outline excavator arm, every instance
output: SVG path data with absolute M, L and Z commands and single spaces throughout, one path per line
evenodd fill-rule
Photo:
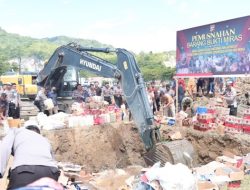
M 113 50 L 105 48 L 104 49 L 98 48 L 85 48 L 73 43 L 67 45 L 59 47 L 53 54 L 45 66 L 43 70 L 39 72 L 38 77 L 38 85 L 51 88 L 53 86 L 58 86 L 69 66 L 74 67 L 80 70 L 86 70 L 101 76 L 105 77 L 114 78 L 118 79 L 120 83 L 123 90 L 125 99 L 132 114 L 135 123 L 138 127 L 143 141 L 145 145 L 146 149 L 148 149 L 152 147 L 154 143 L 152 131 L 153 131 L 153 116 L 152 111 L 150 107 L 145 85 L 143 78 L 135 60 L 133 55 L 129 52 L 124 49 L 115 49 Z M 115 52 L 117 56 L 117 61 L 116 65 L 115 65 L 92 54 L 88 52 L 99 52 L 108 53 Z

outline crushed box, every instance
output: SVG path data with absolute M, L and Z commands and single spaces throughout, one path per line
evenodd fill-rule
M 223 163 L 227 166 L 232 167 L 230 166 L 238 168 L 242 170 L 243 170 L 244 167 L 243 158 L 241 157 L 233 155 L 235 156 L 233 158 L 223 155 L 224 156 L 220 156 L 216 158 L 216 161 Z
M 198 182 L 197 187 L 198 185 L 198 190 L 219 190 L 218 186 L 210 182 L 206 181 L 204 182 Z
M 244 172 L 241 170 L 237 168 L 230 166 L 226 166 L 228 167 L 217 168 L 215 172 L 216 175 L 221 176 L 221 175 L 223 176 L 227 176 L 229 177 L 231 181 L 240 181 L 244 179 Z

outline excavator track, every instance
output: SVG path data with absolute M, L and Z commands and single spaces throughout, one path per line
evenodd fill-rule
M 146 163 L 146 164 L 151 166 L 155 163 L 160 161 L 161 162 L 161 166 L 164 166 L 166 162 L 170 162 L 172 164 L 182 163 L 190 167 L 192 167 L 195 154 L 194 149 L 191 143 L 184 139 L 183 140 L 179 140 L 167 142 L 162 142 L 158 143 L 150 150 L 144 155 L 144 159 Z

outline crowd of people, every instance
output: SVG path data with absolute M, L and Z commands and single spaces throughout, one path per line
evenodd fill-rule
M 107 82 L 101 87 L 100 87 L 98 82 L 96 82 L 89 85 L 91 86 L 88 87 L 84 87 L 80 84 L 76 84 L 76 88 L 73 92 L 72 96 L 73 100 L 74 100 L 79 103 L 85 102 L 89 102 L 93 99 L 90 98 L 94 96 L 99 96 L 110 105 L 114 105 L 120 108 L 121 108 L 122 114 L 122 120 L 125 120 L 126 117 L 129 120 L 133 119 L 132 118 L 131 112 L 128 110 L 128 106 L 124 98 L 124 94 L 120 84 L 115 84 L 112 86 Z
M 183 99 L 187 96 L 193 100 L 197 97 L 206 96 L 215 96 L 215 89 L 227 103 L 230 110 L 230 114 L 235 115 L 237 114 L 237 109 L 236 92 L 234 88 L 235 78 L 230 78 L 226 79 L 222 78 L 189 78 L 188 80 L 178 79 L 178 89 L 176 89 L 176 82 L 175 80 L 168 82 L 162 80 L 160 84 L 153 81 L 147 84 L 147 89 L 148 97 L 152 111 L 155 114 L 161 110 L 164 116 L 171 117 L 175 117 L 176 109 L 179 111 L 183 109 L 186 110 L 185 105 L 182 105 Z M 107 82 L 100 86 L 98 82 L 94 82 L 87 87 L 80 84 L 76 85 L 75 89 L 72 93 L 72 99 L 79 103 L 91 101 L 90 100 L 92 96 L 101 96 L 109 104 L 114 104 L 118 107 L 121 108 L 124 103 L 127 107 L 124 97 L 123 91 L 120 84 L 115 84 L 112 86 Z M 20 104 L 21 100 L 15 83 L 7 83 L 2 86 L 0 90 L 0 117 L 3 118 L 9 117 L 20 118 Z M 58 109 L 57 90 L 55 86 L 50 89 L 40 88 L 35 99 L 34 104 L 36 105 L 40 112 L 44 112 L 50 115 L 58 113 Z M 45 101 L 51 98 L 54 107 L 46 110 Z M 176 100 L 178 100 L 178 108 L 176 108 Z M 176 99 L 176 90 L 177 90 L 178 97 Z
M 72 99 L 76 102 L 80 103 L 84 102 L 88 102 L 92 99 L 90 97 L 96 96 L 100 96 L 102 97 L 104 101 L 108 102 L 108 104 L 116 104 L 120 109 L 123 102 L 124 104 L 123 93 L 120 84 L 116 84 L 112 86 L 107 82 L 102 86 L 100 86 L 98 82 L 93 82 L 95 83 L 92 83 L 88 86 L 84 86 L 80 84 L 75 85 L 75 89 L 72 93 Z M 58 112 L 57 91 L 56 87 L 52 87 L 51 89 L 40 88 L 35 99 L 34 103 L 38 108 L 40 112 L 44 112 L 46 109 L 45 105 L 45 101 L 48 99 L 52 99 L 52 101 L 54 105 L 53 109 L 48 109 L 49 115 L 54 114 Z
M 78 84 L 77 83 L 76 88 L 73 92 L 72 97 L 75 101 L 79 103 L 86 102 L 90 101 L 90 97 L 97 96 L 102 96 L 104 101 L 108 102 L 109 105 L 114 104 L 116 104 L 120 109 L 123 102 L 123 92 L 121 88 L 120 84 L 116 84 L 113 86 L 109 86 L 111 85 L 107 82 L 101 87 L 100 87 L 98 82 L 94 82 L 96 83 L 91 83 L 89 87 L 84 87 L 80 84 Z
M 198 97 L 206 96 L 209 97 L 214 97 L 216 92 L 223 101 L 224 99 L 227 104 L 228 108 L 230 108 L 230 115 L 237 115 L 237 95 L 236 91 L 234 87 L 236 80 L 235 78 L 226 78 L 228 79 L 220 78 L 190 78 L 186 80 L 181 78 L 177 80 L 178 82 L 178 89 L 176 89 L 176 82 L 177 81 L 173 80 L 168 83 L 165 81 L 161 81 L 161 83 L 157 85 L 154 81 L 147 85 L 147 90 L 150 103 L 152 110 L 154 114 L 158 113 L 161 110 L 164 116 L 171 117 L 175 117 L 176 109 L 179 111 L 183 110 L 186 111 L 188 105 L 182 105 L 185 97 L 189 97 L 193 102 Z M 178 108 L 176 108 L 176 100 L 178 100 Z

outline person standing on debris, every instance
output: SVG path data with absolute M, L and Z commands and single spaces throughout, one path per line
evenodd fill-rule
M 250 106 L 250 102 L 249 93 L 247 91 L 245 94 L 246 101 L 246 105 Z
M 214 88 L 214 78 L 208 78 L 207 92 L 207 95 L 214 95 L 215 91 Z
M 160 111 L 160 94 L 158 88 L 157 89 L 155 81 L 152 81 L 151 84 L 152 90 L 154 94 L 154 102 L 153 106 L 154 104 L 153 113 Z
M 76 88 L 73 92 L 72 97 L 76 102 L 80 103 L 84 102 L 86 97 L 84 97 L 84 91 L 82 86 L 80 85 L 82 84 L 78 84 L 77 83 Z
M 224 93 L 222 94 L 225 95 L 220 97 L 225 100 L 228 106 L 229 109 L 230 107 L 230 111 L 229 115 L 237 116 L 237 95 L 236 91 L 232 86 L 232 81 L 227 81 L 226 84 L 226 89 Z
M 52 153 L 52 149 L 50 144 L 47 139 L 40 135 L 40 130 L 38 125 L 36 121 L 29 120 L 25 122 L 24 127 L 20 128 L 16 128 L 10 129 L 7 135 L 3 139 L 0 145 L 0 177 L 2 177 L 6 171 L 7 166 L 9 158 L 12 154 L 14 157 L 14 161 L 11 170 L 9 174 L 9 181 L 8 190 L 17 188 L 25 186 L 43 177 L 48 177 L 53 179 L 57 181 L 60 175 L 60 171 L 58 170 L 57 165 L 53 157 Z
M 204 90 L 205 80 L 202 78 L 198 78 L 196 86 L 198 87 L 196 87 L 197 93 L 196 91 L 197 95 L 198 96 L 202 97 L 204 94 Z
M 1 114 L 0 112 L 1 116 L 2 119 L 8 116 L 8 104 L 7 97 L 6 93 L 1 93 L 0 100 L 0 104 Z
M 102 92 L 102 90 L 99 86 L 99 83 L 97 81 L 94 83 L 96 92 L 96 96 L 101 96 Z
M 57 94 L 56 87 L 52 87 L 50 92 L 48 92 L 48 98 L 52 99 L 52 100 L 54 107 L 52 109 L 48 110 L 50 115 L 58 113 L 58 109 Z
M 84 87 L 83 88 L 83 92 L 84 102 L 89 102 L 89 96 L 90 98 L 89 90 L 87 86 L 86 86 Z
M 181 111 L 182 109 L 182 103 L 183 99 L 185 96 L 185 91 L 181 80 L 178 80 L 178 111 Z
M 171 88 L 170 84 L 166 84 L 166 88 L 165 93 L 169 94 L 170 95 L 174 98 L 175 96 L 175 91 Z
M 94 84 L 92 84 L 91 82 L 90 87 L 88 92 L 90 97 L 95 96 L 96 96 L 96 90 Z
M 45 111 L 45 107 L 44 102 L 47 98 L 45 88 L 42 87 L 38 92 L 36 97 L 34 103 L 37 107 L 39 110 L 39 112 L 43 112 Z
M 168 117 L 175 117 L 175 107 L 174 100 L 171 95 L 170 95 L 166 93 L 162 96 L 161 97 L 161 103 L 163 110 L 163 114 Z
M 183 78 L 179 78 L 181 79 L 178 79 L 178 84 L 182 86 L 184 91 L 186 92 L 186 84 L 184 79 Z
M 187 89 L 188 93 L 192 99 L 194 99 L 196 95 L 197 90 L 196 89 L 196 79 L 194 78 L 189 78 L 187 86 Z
M 7 100 L 10 101 L 12 94 L 12 84 L 10 83 L 6 83 L 6 88 L 5 86 L 4 94 L 5 92 L 7 96 Z
M 16 118 L 14 119 L 20 118 L 20 107 L 21 99 L 19 93 L 17 91 L 15 82 L 14 84 L 13 82 L 9 101 L 9 110 L 8 114 L 10 118 L 11 117 Z
M 8 118 L 9 110 L 9 104 L 11 99 L 12 93 L 11 88 L 12 90 L 11 83 L 6 83 L 5 90 L 4 88 L 4 92 L 6 95 L 6 99 L 8 103 L 8 107 L 6 111 L 7 114 L 6 115 Z
M 165 94 L 166 92 L 166 83 L 163 81 L 162 80 L 161 87 L 159 89 L 160 94 Z
M 104 87 L 103 85 L 102 94 L 103 92 L 104 101 L 108 102 L 110 106 L 112 103 L 112 91 L 110 87 L 108 81 L 105 85 Z
M 120 84 L 119 84 L 115 87 L 114 92 L 114 96 L 115 104 L 120 108 L 121 108 L 122 102 L 122 90 Z
M 148 97 L 150 101 L 150 106 L 152 109 L 153 114 L 155 114 L 155 109 L 153 108 L 157 107 L 155 105 L 155 101 L 154 92 L 153 92 L 151 84 L 148 84 L 147 87 L 147 91 Z M 162 95 L 161 93 L 160 95 Z

